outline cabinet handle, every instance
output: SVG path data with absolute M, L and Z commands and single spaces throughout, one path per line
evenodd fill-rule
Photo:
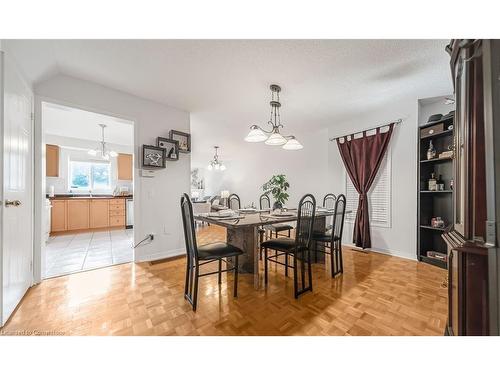
M 12 200 L 14 201 L 8 200 L 5 201 L 5 206 L 7 207 L 12 206 L 16 207 L 21 205 L 21 201 L 17 200 Z

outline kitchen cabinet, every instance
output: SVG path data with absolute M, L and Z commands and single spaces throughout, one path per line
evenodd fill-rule
M 132 180 L 133 178 L 133 155 L 131 154 L 124 154 L 120 153 L 117 158 L 118 172 L 118 180 Z
M 98 228 L 125 227 L 126 219 L 125 198 L 118 198 L 56 198 L 51 200 L 52 207 L 51 218 L 51 233 L 58 233 L 66 231 L 91 231 Z
M 51 232 L 59 232 L 67 230 L 66 215 L 66 200 L 52 200 L 51 205 L 52 203 L 51 214 Z
M 59 150 L 60 150 L 59 146 L 55 145 L 47 144 L 46 147 L 46 176 L 49 177 L 59 177 Z
M 110 202 L 109 211 L 109 227 L 124 226 L 125 224 L 125 199 L 115 199 Z
M 104 228 L 109 226 L 109 199 L 92 199 L 90 202 L 90 228 Z
M 74 200 L 67 200 L 67 230 L 74 230 L 89 229 L 89 199 L 76 199 Z

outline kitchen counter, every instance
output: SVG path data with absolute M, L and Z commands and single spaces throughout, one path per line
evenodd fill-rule
M 60 200 L 81 199 L 128 199 L 133 198 L 133 195 L 116 196 L 110 195 L 91 195 L 93 196 L 85 195 L 56 195 L 53 197 L 49 197 L 47 196 L 48 199 L 53 200 Z

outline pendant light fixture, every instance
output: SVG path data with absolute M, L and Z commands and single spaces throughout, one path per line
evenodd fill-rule
M 98 124 L 101 128 L 102 139 L 99 145 L 96 149 L 90 149 L 88 152 L 89 155 L 96 156 L 100 154 L 103 160 L 108 160 L 111 158 L 109 157 L 114 157 L 118 156 L 118 153 L 112 150 L 108 150 L 106 144 L 104 137 L 104 129 L 108 126 L 104 124 Z
M 219 146 L 214 146 L 215 150 L 215 153 L 213 158 L 209 163 L 208 167 L 206 168 L 209 170 L 218 170 L 223 171 L 227 168 L 226 167 L 219 159 L 218 152 Z
M 243 139 L 248 142 L 263 142 L 268 145 L 277 146 L 282 146 L 283 149 L 288 150 L 299 150 L 303 148 L 302 144 L 292 135 L 287 136 L 280 133 L 280 128 L 283 128 L 280 118 L 280 110 L 281 104 L 279 100 L 279 94 L 281 90 L 280 86 L 273 84 L 270 86 L 271 94 L 271 99 L 270 103 L 271 109 L 270 119 L 267 123 L 273 128 L 270 130 L 265 130 L 257 125 L 251 125 L 249 134 Z

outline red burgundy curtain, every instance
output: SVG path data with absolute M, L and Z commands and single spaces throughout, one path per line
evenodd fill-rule
M 348 174 L 353 184 L 359 195 L 358 208 L 354 228 L 353 240 L 357 247 L 366 248 L 371 247 L 371 240 L 369 222 L 369 212 L 367 194 L 377 174 L 379 168 L 387 149 L 393 130 L 394 124 L 390 124 L 387 132 L 381 133 L 379 128 L 376 129 L 376 134 L 367 136 L 365 131 L 362 138 L 354 139 L 354 135 L 351 135 L 349 141 L 347 136 L 337 139 L 337 143 L 339 151 Z M 345 140 L 340 143 L 341 139 Z

